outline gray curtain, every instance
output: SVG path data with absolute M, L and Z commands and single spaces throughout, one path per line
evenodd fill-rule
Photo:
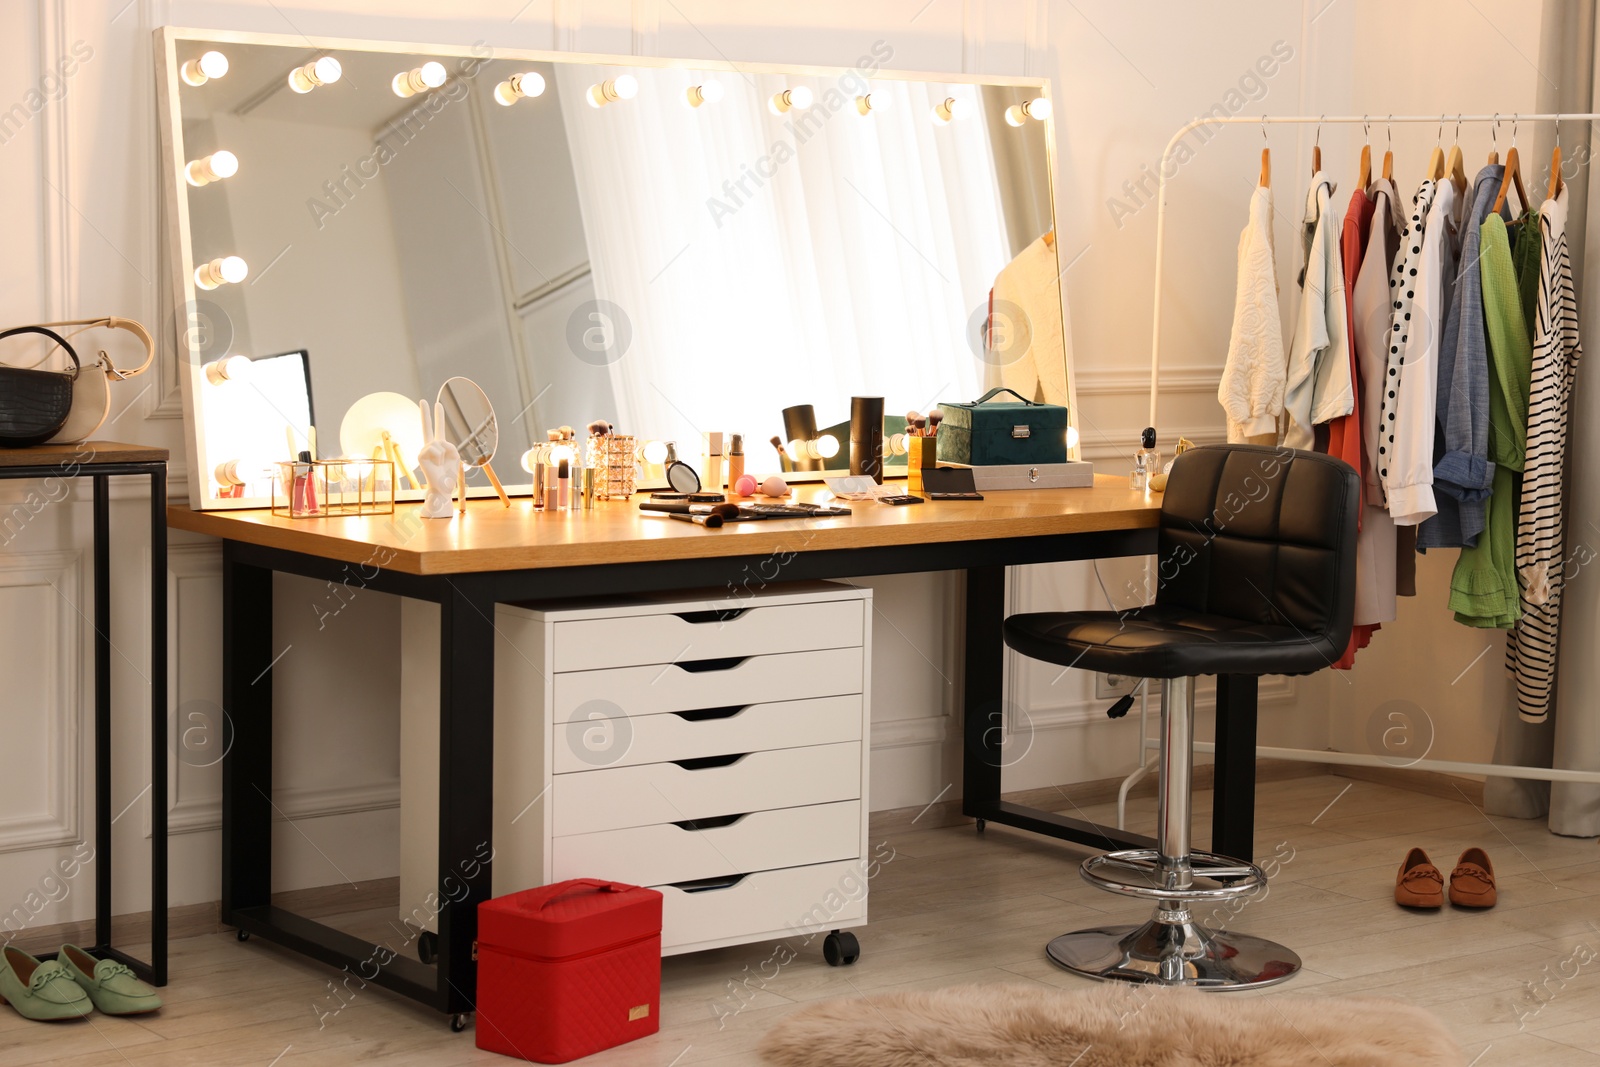
M 1600 661 L 1593 653 L 1600 644 L 1600 575 L 1578 575 L 1566 585 L 1563 596 L 1556 698 L 1550 720 L 1537 726 L 1521 722 L 1513 705 L 1504 708 L 1493 761 L 1502 764 L 1600 771 Z M 1545 112 L 1587 112 L 1593 110 L 1596 42 L 1595 0 L 1544 0 L 1538 107 Z M 1600 550 L 1600 400 L 1598 368 L 1580 363 L 1569 413 L 1565 531 L 1568 554 L 1581 544 Z M 1556 834 L 1587 837 L 1600 836 L 1600 786 L 1491 777 L 1485 784 L 1485 808 L 1490 814 L 1531 819 L 1549 813 L 1549 828 Z M 1595 176 L 1590 155 L 1590 124 L 1574 122 L 1562 124 L 1561 141 L 1572 200 L 1566 232 L 1580 301 L 1580 328 L 1589 346 L 1597 346 L 1591 310 L 1600 296 L 1584 270 L 1584 252 L 1589 234 L 1586 205 Z M 1529 168 L 1543 196 L 1555 128 L 1541 123 L 1530 160 L 1541 161 L 1537 169 Z

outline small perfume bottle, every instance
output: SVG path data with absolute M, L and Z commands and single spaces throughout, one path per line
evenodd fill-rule
M 1161 452 L 1156 448 L 1156 432 L 1154 427 L 1146 427 L 1141 433 L 1141 446 L 1134 454 L 1134 468 L 1130 475 L 1130 488 L 1143 491 L 1149 487 L 1149 478 L 1162 472 Z

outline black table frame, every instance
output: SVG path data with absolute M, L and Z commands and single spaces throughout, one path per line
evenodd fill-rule
M 812 533 L 797 530 L 795 550 L 754 555 L 418 576 L 229 539 L 224 541 L 224 699 L 235 733 L 224 760 L 222 847 L 222 920 L 246 935 L 255 934 L 450 1014 L 474 1011 L 476 906 L 491 896 L 490 864 L 471 862 L 492 836 L 492 776 L 495 604 L 556 597 L 566 599 L 684 589 L 759 589 L 764 574 L 772 581 L 835 579 L 902 573 L 961 570 L 966 576 L 964 814 L 1096 848 L 1149 847 L 1148 839 L 1001 800 L 1002 745 L 991 725 L 1002 691 L 1005 566 L 1149 554 L 1157 547 L 1154 528 L 868 548 L 807 549 Z M 290 573 L 440 604 L 439 871 L 454 873 L 467 892 L 439 911 L 436 969 L 272 904 L 272 674 L 277 651 L 272 646 L 272 573 Z M 1229 679 L 1219 686 L 1213 849 L 1246 859 L 1252 853 L 1256 691 L 1253 679 Z
M 87 451 L 82 460 L 37 465 L 0 467 L 0 479 L 88 478 L 92 484 L 94 673 L 95 893 L 94 944 L 88 951 L 93 955 L 122 962 L 144 981 L 163 987 L 167 981 L 167 868 L 168 738 L 166 490 L 168 466 L 165 461 L 131 462 L 95 462 Z M 110 567 L 110 477 L 140 476 L 149 478 L 151 555 L 150 590 L 151 786 L 151 959 L 146 963 L 112 946 L 112 804 L 111 584 Z M 39 958 L 52 959 L 56 953 L 43 953 Z

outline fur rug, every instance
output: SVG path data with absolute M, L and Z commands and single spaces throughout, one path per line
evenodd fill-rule
M 1078 992 L 1055 991 L 1034 986 L 988 985 L 832 1000 L 801 1009 L 779 1022 L 760 1042 L 762 1056 L 781 1067 L 1307 1067 L 1460 1067 L 1465 1058 L 1438 1020 L 1423 1010 L 1393 1000 L 1281 996 L 1255 997 L 1181 989 L 1104 985 Z

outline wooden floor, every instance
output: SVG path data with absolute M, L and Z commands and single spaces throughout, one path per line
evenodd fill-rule
M 1379 995 L 1422 1004 L 1446 1020 L 1474 1067 L 1600 1063 L 1600 850 L 1595 841 L 1553 837 L 1541 824 L 1486 818 L 1464 798 L 1444 799 L 1362 781 L 1322 776 L 1261 784 L 1257 860 L 1278 859 L 1268 894 L 1244 906 L 1232 926 L 1287 943 L 1301 953 L 1308 968 L 1284 987 L 1247 995 Z M 827 968 L 815 941 L 773 975 L 770 946 L 744 946 L 664 961 L 662 1033 L 581 1062 L 601 1067 L 758 1064 L 753 1046 L 773 1023 L 801 1003 L 829 997 L 970 983 L 1042 984 L 1069 990 L 1086 985 L 1043 958 L 1048 938 L 1076 927 L 1142 920 L 1141 907 L 1088 887 L 1076 874 L 1082 850 L 995 826 L 980 838 L 969 824 L 884 834 L 893 857 L 872 882 L 871 924 L 860 931 L 863 957 L 853 968 Z M 71 1061 L 107 1064 L 291 1067 L 308 1064 L 454 1065 L 511 1062 L 474 1048 L 472 1033 L 451 1034 L 443 1017 L 373 987 L 347 994 L 341 1011 L 328 983 L 335 973 L 257 940 L 240 945 L 230 933 L 174 941 L 166 1009 L 149 1017 L 42 1025 L 0 1007 L 0 1063 L 10 1067 Z M 1393 872 L 1411 845 L 1422 845 L 1447 876 L 1462 848 L 1485 846 L 1498 870 L 1501 904 L 1489 912 L 1406 913 L 1392 903 Z M 1154 822 L 1152 801 L 1135 801 L 1129 828 L 1149 832 Z M 341 925 L 382 931 L 391 913 L 348 916 Z M 1209 795 L 1197 796 L 1197 827 L 1207 823 Z M 1109 822 L 1112 805 L 1082 809 Z M 1078 811 L 1063 793 L 1062 810 Z

